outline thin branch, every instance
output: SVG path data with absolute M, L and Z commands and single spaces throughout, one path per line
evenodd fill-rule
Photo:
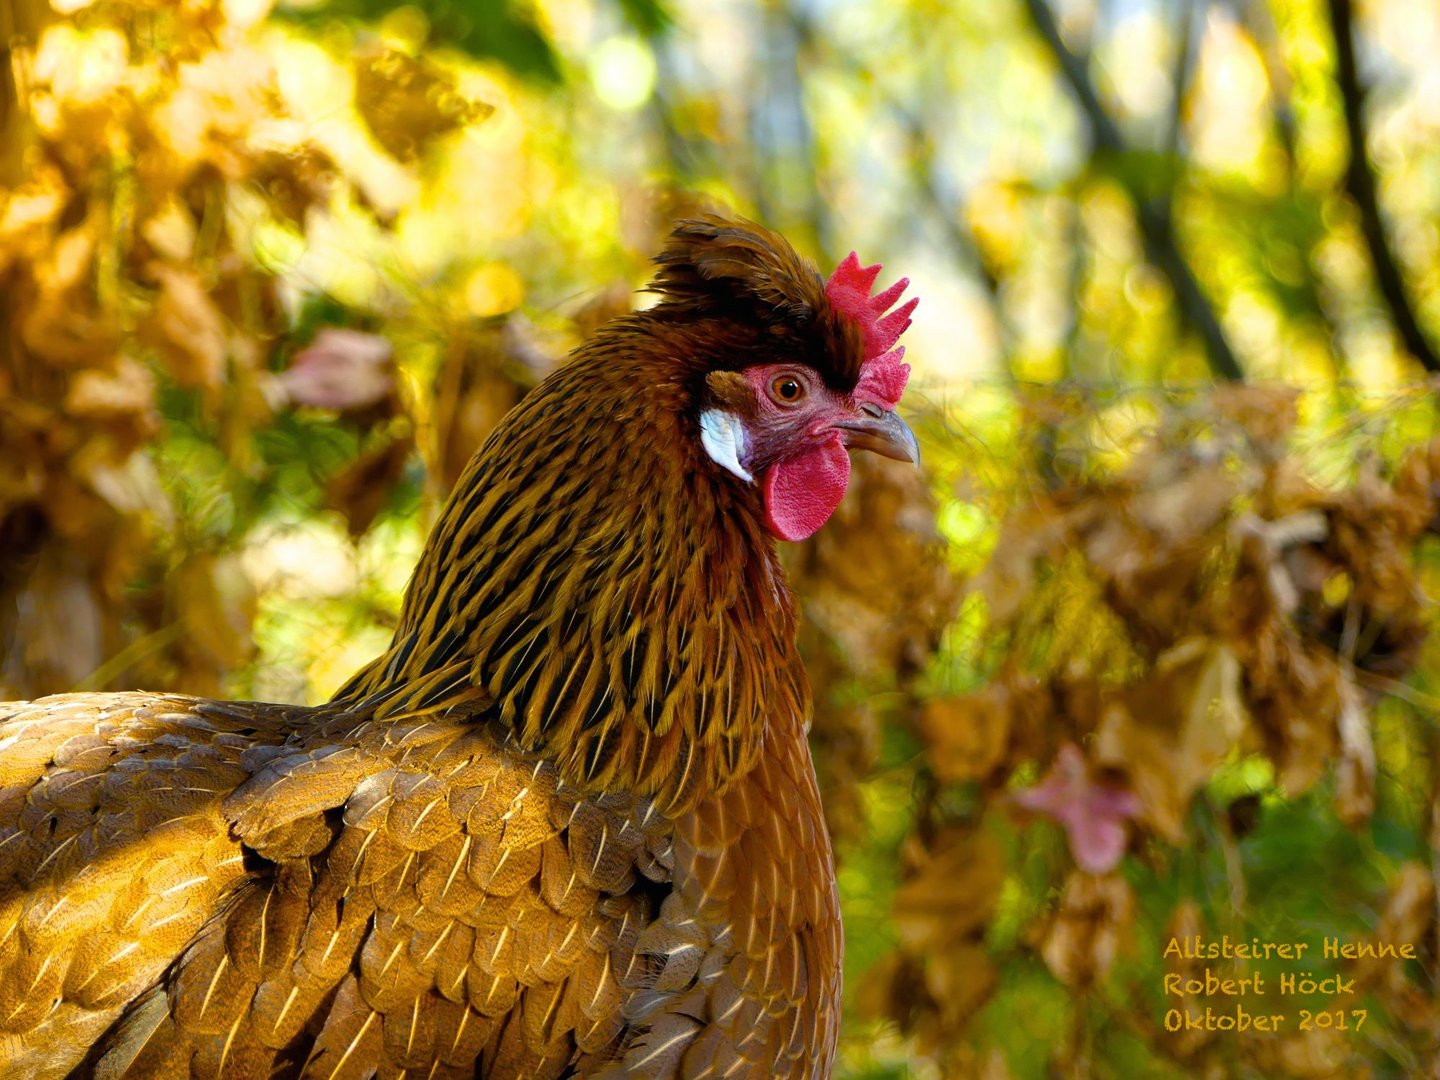
M 1282 152 L 1282 162 L 1287 187 L 1294 188 L 1297 182 L 1297 121 L 1293 100 L 1293 81 L 1288 71 L 1278 30 L 1268 4 L 1249 3 L 1239 6 L 1237 14 L 1260 56 L 1265 70 L 1271 103 L 1271 124 L 1276 141 Z M 1313 259 L 1306 257 L 1300 263 L 1304 289 L 1314 303 L 1315 314 L 1323 328 L 1335 383 L 1341 383 L 1346 379 L 1349 368 L 1347 358 L 1340 350 L 1341 332 L 1335 316 L 1326 300 L 1317 276 Z
M 1428 722 L 1436 732 L 1440 733 L 1440 699 L 1393 678 L 1358 669 L 1354 673 L 1355 682 L 1360 685 L 1378 694 L 1392 696 L 1409 704 L 1417 716 Z
M 1277 140 L 1284 151 L 1287 176 L 1293 176 L 1295 169 L 1297 134 L 1297 123 L 1292 98 L 1293 83 L 1286 66 L 1277 28 L 1270 7 L 1264 4 L 1243 4 L 1237 13 L 1260 55 L 1266 73 L 1272 105 L 1272 120 Z
M 1376 181 L 1367 156 L 1367 135 L 1364 116 L 1365 92 L 1360 84 L 1355 52 L 1355 42 L 1351 0 L 1328 0 L 1328 10 L 1336 47 L 1336 79 L 1342 96 L 1350 149 L 1350 157 L 1345 180 L 1346 189 L 1359 210 L 1362 230 L 1373 264 L 1378 286 L 1405 348 L 1429 372 L 1440 372 L 1440 359 L 1423 334 L 1408 296 L 1403 276 L 1389 244 L 1379 209 Z
M 666 161 L 673 176 L 686 186 L 693 186 L 695 178 L 702 170 L 697 163 L 698 152 L 676 122 L 673 95 L 675 82 L 672 46 L 668 35 L 661 34 L 652 40 L 651 45 L 656 59 L 657 73 L 656 85 L 648 106 L 649 116 L 665 147 Z
M 930 209 L 932 218 L 945 236 L 950 250 L 979 277 L 989 295 L 998 298 L 1001 284 L 992 269 L 988 266 L 971 233 L 962 223 L 964 210 L 941 190 L 934 168 L 935 149 L 930 130 L 923 120 L 894 101 L 888 101 L 887 106 L 906 138 L 915 186 L 922 200 Z
M 1171 160 L 1178 160 L 1181 152 L 1185 91 L 1191 80 L 1195 57 L 1194 28 L 1196 17 L 1195 0 L 1180 0 L 1177 6 L 1174 30 L 1176 41 L 1176 51 L 1172 72 L 1173 95 L 1170 110 L 1167 116 L 1163 142 L 1164 151 Z
M 1168 199 L 1155 200 L 1138 191 L 1132 182 L 1124 181 L 1133 201 L 1148 258 L 1170 280 L 1184 321 L 1198 331 L 1204 342 L 1211 372 L 1227 380 L 1243 381 L 1244 375 L 1218 321 L 1213 308 L 1179 248 Z M 1064 42 L 1046 0 L 1025 0 L 1025 6 L 1038 32 L 1050 50 L 1092 126 L 1095 151 L 1122 156 L 1129 150 L 1123 135 L 1102 104 L 1090 78 L 1088 58 L 1071 50 Z
M 186 628 L 180 621 L 176 620 L 130 642 L 103 662 L 70 689 L 76 692 L 91 692 L 103 690 L 136 663 L 159 653 L 179 639 Z
M 867 84 L 906 139 L 918 194 L 931 212 L 931 218 L 944 234 L 949 249 L 963 269 L 978 276 L 992 299 L 998 297 L 1000 284 L 984 261 L 972 236 L 961 223 L 963 216 L 962 210 L 949 195 L 942 191 L 934 172 L 934 145 L 929 126 L 922 115 L 897 96 L 888 92 L 883 80 L 875 79 L 872 71 L 858 58 L 833 41 L 826 40 L 827 55 L 858 83 Z M 801 40 L 813 47 L 819 39 L 813 24 L 803 12 L 787 7 L 786 12 Z
M 792 141 L 805 160 L 807 180 L 802 188 L 809 226 L 820 251 L 831 252 L 835 231 L 828 201 L 823 196 L 824 181 L 820 148 L 805 98 L 806 77 L 816 50 L 816 44 L 807 21 L 788 17 L 783 4 L 768 9 L 767 21 L 772 24 L 776 41 L 783 40 L 788 56 L 781 59 L 780 71 L 783 75 L 783 93 L 795 126 Z

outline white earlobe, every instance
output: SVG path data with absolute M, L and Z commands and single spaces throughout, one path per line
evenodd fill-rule
M 701 442 L 709 457 L 715 462 L 736 476 L 748 482 L 753 482 L 753 476 L 739 461 L 745 450 L 745 432 L 742 423 L 734 414 L 718 409 L 708 409 L 700 415 Z

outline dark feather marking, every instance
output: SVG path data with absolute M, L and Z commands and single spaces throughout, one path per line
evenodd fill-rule
M 372 709 L 377 719 L 476 697 L 458 671 L 482 691 L 479 707 L 555 762 L 568 783 L 619 783 L 677 808 L 752 764 L 764 738 L 765 688 L 781 682 L 797 683 L 793 612 L 787 599 L 774 603 L 780 574 L 756 490 L 716 471 L 700 449 L 696 424 L 710 374 L 783 359 L 812 364 L 833 387 L 853 387 L 864 352 L 859 330 L 830 308 L 819 272 L 779 238 L 756 227 L 709 218 L 681 223 L 658 262 L 656 307 L 609 324 L 505 417 L 459 481 L 415 573 L 392 648 L 345 685 L 335 704 Z
M 412 632 L 405 635 L 403 639 L 397 637 L 396 641 L 391 650 L 391 657 L 386 669 L 386 677 L 392 679 L 397 678 L 400 672 L 409 661 L 417 641 L 417 635 Z

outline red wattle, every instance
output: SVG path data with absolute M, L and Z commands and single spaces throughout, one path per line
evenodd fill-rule
M 805 540 L 823 526 L 838 506 L 846 491 L 850 469 L 849 456 L 837 431 L 829 441 L 799 456 L 768 467 L 762 482 L 768 525 L 778 538 L 789 541 Z

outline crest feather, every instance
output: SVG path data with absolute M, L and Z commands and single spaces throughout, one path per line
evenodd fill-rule
M 814 263 L 798 254 L 782 236 L 746 219 L 707 214 L 678 222 L 656 262 L 660 269 L 649 289 L 662 297 L 654 311 L 659 317 L 692 318 L 720 317 L 766 330 L 774 345 L 787 338 L 803 361 L 814 367 L 829 386 L 850 393 L 859 381 L 865 352 L 864 328 L 837 310 L 827 294 L 825 280 Z

